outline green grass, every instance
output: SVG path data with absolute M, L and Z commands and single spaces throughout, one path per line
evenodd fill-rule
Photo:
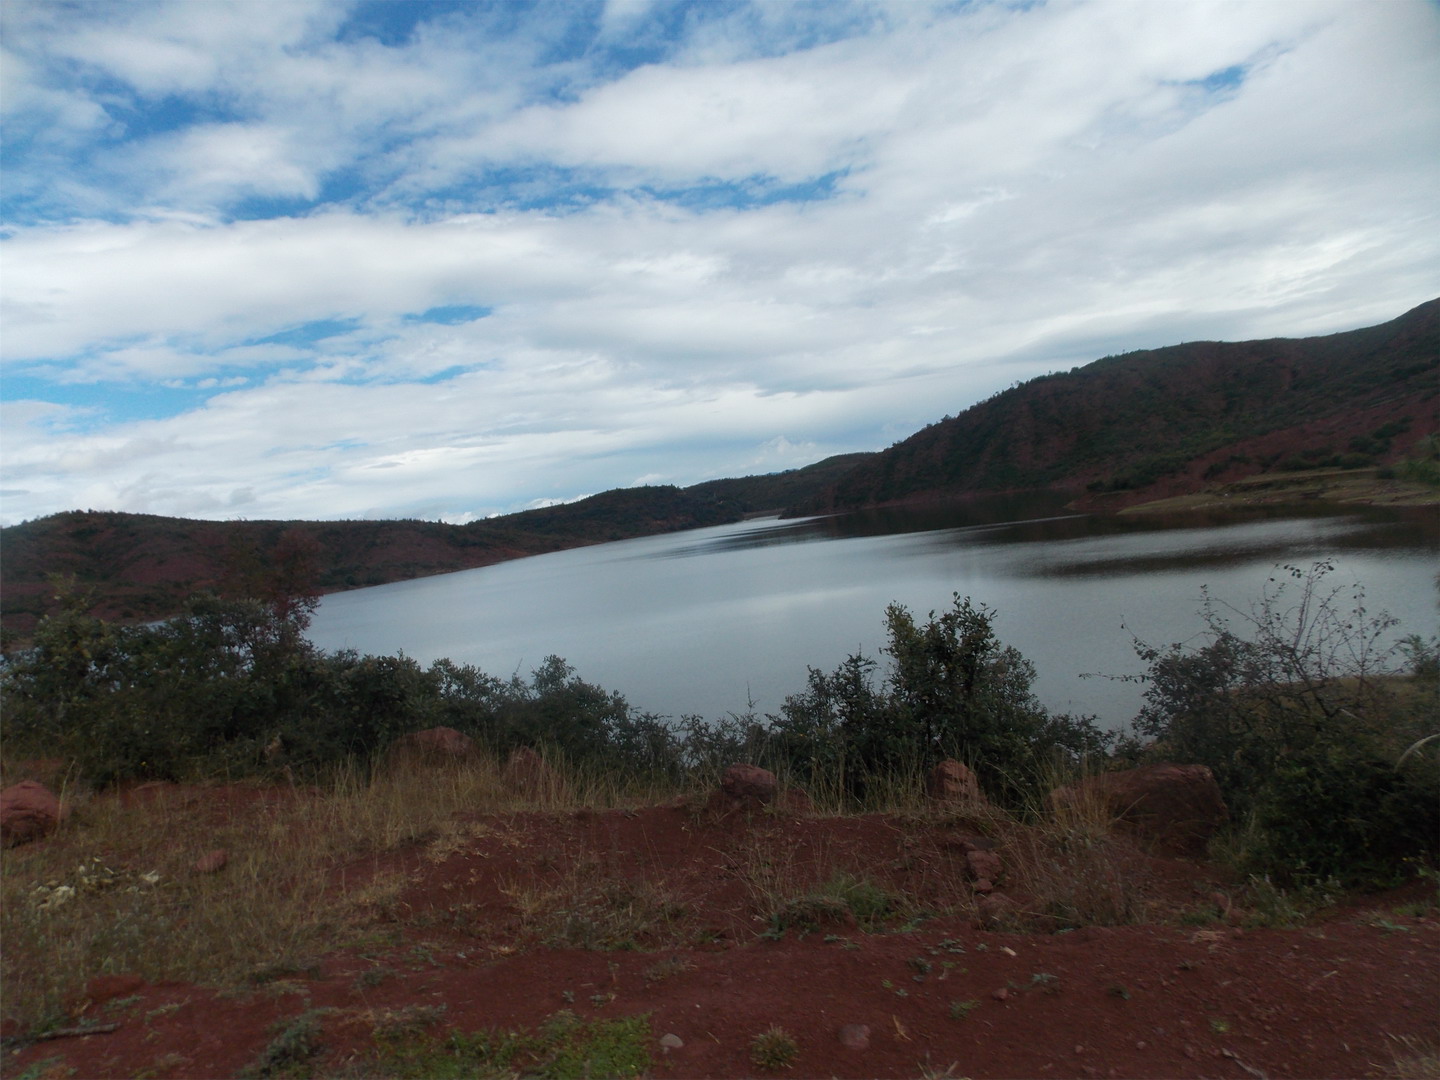
M 593 1077 L 630 1077 L 643 1075 L 653 1066 L 650 1047 L 653 1040 L 648 1015 L 587 1022 L 566 1009 L 555 1014 L 531 1035 L 513 1031 L 487 1030 L 470 1033 L 455 1030 L 440 1038 L 413 1031 L 377 1033 L 375 1054 L 362 1064 L 360 1075 L 386 1080 L 497 1080 L 521 1075 L 548 1080 L 588 1080 Z

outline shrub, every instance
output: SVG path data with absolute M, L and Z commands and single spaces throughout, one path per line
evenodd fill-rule
M 1209 765 L 1236 817 L 1251 827 L 1247 857 L 1256 872 L 1269 873 L 1285 883 L 1337 876 L 1350 881 L 1386 879 L 1406 858 L 1440 853 L 1440 828 L 1433 811 L 1440 792 L 1440 767 L 1431 755 L 1402 756 L 1405 748 L 1426 735 L 1424 702 L 1401 692 L 1398 646 L 1385 646 L 1396 620 L 1366 611 L 1363 589 L 1330 587 L 1326 580 L 1334 565 L 1322 561 L 1305 570 L 1286 565 L 1250 610 L 1242 611 L 1205 596 L 1201 614 L 1206 627 L 1203 646 L 1161 649 L 1136 641 L 1137 654 L 1147 663 L 1145 703 L 1134 723 L 1138 731 L 1159 741 L 1166 757 Z M 1424 649 L 1406 638 L 1413 654 L 1423 659 Z
M 979 764 L 992 795 L 1018 804 L 1062 758 L 1071 762 L 1087 755 L 1104 755 L 1111 741 L 1089 719 L 1049 714 L 1033 695 L 1034 666 L 1016 650 L 1001 643 L 994 630 L 995 612 L 956 594 L 951 609 L 918 624 L 905 607 L 893 603 L 886 612 L 891 668 L 882 686 L 873 684 L 875 661 L 854 654 L 830 675 L 811 668 L 808 689 L 785 700 L 782 717 L 773 718 L 774 752 L 783 764 L 812 782 L 819 777 L 838 777 L 841 788 L 862 797 L 868 783 L 881 774 L 911 774 L 948 756 Z

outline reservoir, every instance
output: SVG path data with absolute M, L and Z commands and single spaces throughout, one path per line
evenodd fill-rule
M 894 601 L 918 616 L 948 608 L 955 593 L 994 609 L 1000 640 L 1019 649 L 1037 668 L 1036 695 L 1052 710 L 1094 715 L 1104 727 L 1124 727 L 1141 703 L 1142 686 L 1110 678 L 1142 672 L 1132 641 L 1202 643 L 1202 592 L 1246 612 L 1283 566 L 1333 562 L 1325 589 L 1342 588 L 1345 605 L 1358 582 L 1369 614 L 1387 610 L 1401 622 L 1389 636 L 1436 634 L 1440 520 L 1434 509 L 1268 508 L 1219 515 L 1113 516 L 1071 514 L 1043 496 L 947 507 L 792 520 L 766 519 L 562 551 L 482 568 L 331 595 L 322 601 L 309 635 L 322 648 L 409 656 L 425 664 L 443 656 L 498 676 L 527 675 L 550 654 L 564 657 L 586 681 L 620 693 L 637 709 L 667 716 L 778 712 L 786 696 L 803 690 L 810 665 L 828 672 L 857 650 L 884 663 L 884 611 Z

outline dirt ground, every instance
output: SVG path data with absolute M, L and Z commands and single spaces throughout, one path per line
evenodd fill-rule
M 1257 913 L 1235 906 L 1241 892 L 1211 864 L 1147 853 L 1125 839 L 1107 841 L 1099 879 L 1093 861 L 1075 861 L 1075 886 L 1095 912 L 1128 905 L 1131 925 L 1065 927 L 1074 922 L 1021 864 L 1013 836 L 993 848 L 1005 864 L 994 893 L 1012 902 L 976 901 L 964 854 L 987 842 L 965 818 L 831 817 L 786 813 L 722 816 L 677 803 L 648 809 L 460 816 L 453 828 L 396 852 L 354 860 L 333 873 L 335 895 L 363 898 L 367 917 L 340 947 L 305 966 L 261 974 L 244 989 L 144 983 L 121 972 L 94 982 L 73 1010 L 74 1028 L 96 1032 L 11 1044 L 2 1057 L 5 1077 L 192 1078 L 288 1074 L 254 1066 L 286 1021 L 309 1014 L 321 1025 L 318 1046 L 295 1075 L 373 1075 L 377 1034 L 410 1026 L 432 1031 L 533 1030 L 562 1009 L 585 1019 L 648 1016 L 654 1077 L 1253 1077 L 1382 1077 L 1409 1048 L 1440 1045 L 1440 913 L 1421 891 L 1352 899 L 1295 929 L 1263 928 Z M 752 1039 L 775 1025 L 792 1035 L 799 1052 L 787 1067 L 764 1071 L 752 1059 Z M 852 889 L 851 905 L 815 899 L 824 883 L 863 881 L 881 890 Z M 868 910 L 858 901 L 893 898 Z

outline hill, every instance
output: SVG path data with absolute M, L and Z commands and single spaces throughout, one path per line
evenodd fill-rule
M 324 593 L 494 564 L 504 560 L 594 543 L 727 523 L 802 499 L 831 484 L 869 455 L 855 454 L 828 459 L 808 467 L 770 475 L 710 481 L 684 490 L 670 485 L 617 489 L 571 503 L 458 525 L 416 520 L 366 521 L 206 521 L 117 512 L 71 510 L 0 530 L 0 614 L 6 634 L 23 639 L 50 603 L 49 575 L 73 575 L 79 585 L 95 593 L 94 613 L 113 620 L 154 619 L 175 613 L 186 596 L 200 589 L 222 589 L 268 565 L 297 560 Z
M 1228 343 L 1198 342 L 1107 357 L 1080 368 L 1035 378 L 928 427 L 863 463 L 826 492 L 792 505 L 792 513 L 823 512 L 984 492 L 1055 488 L 1073 492 L 1087 507 L 1121 505 L 1193 491 L 1210 482 L 1234 480 L 1267 470 L 1385 465 L 1406 457 L 1420 438 L 1433 436 L 1440 427 L 1440 301 L 1435 299 L 1384 325 L 1320 337 Z

